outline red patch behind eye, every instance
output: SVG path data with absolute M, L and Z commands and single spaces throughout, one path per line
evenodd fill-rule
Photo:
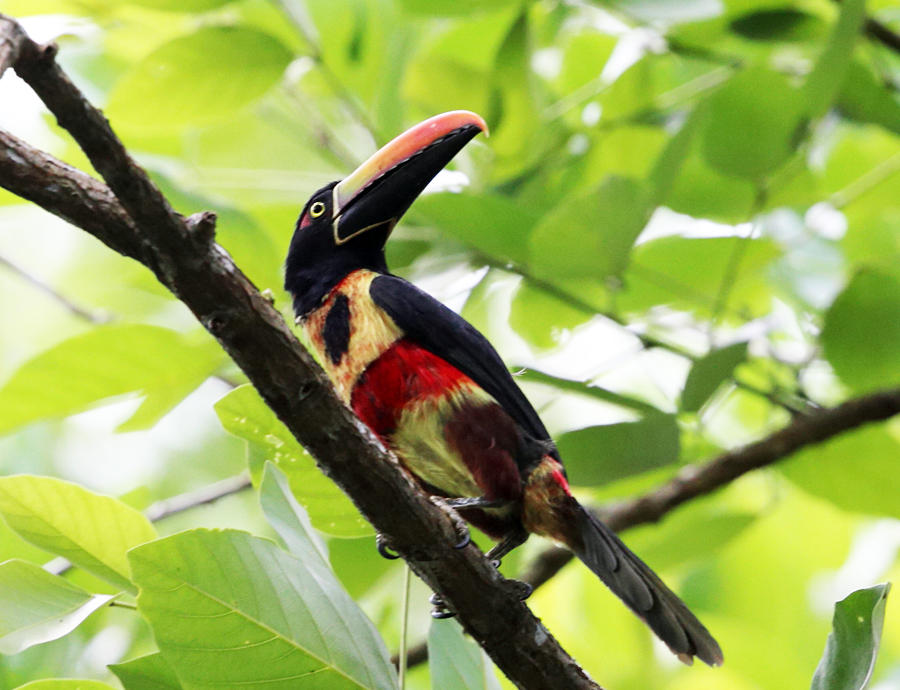
M 311 223 L 311 219 L 309 215 L 308 214 L 304 214 L 302 218 L 299 226 L 301 229 L 307 226 Z

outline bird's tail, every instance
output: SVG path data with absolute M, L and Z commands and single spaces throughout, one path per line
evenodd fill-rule
M 569 545 L 578 557 L 630 608 L 643 619 L 659 638 L 684 662 L 690 664 L 695 656 L 711 666 L 721 665 L 723 660 L 722 652 L 718 644 L 705 627 L 651 569 L 636 556 L 609 528 L 579 505 L 574 509 L 577 536 Z

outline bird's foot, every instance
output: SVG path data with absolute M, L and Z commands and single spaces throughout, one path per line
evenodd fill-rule
M 458 536 L 458 540 L 454 545 L 454 549 L 464 549 L 471 541 L 471 536 L 468 527 L 463 519 L 454 511 L 446 511 L 452 522 L 455 530 Z M 441 507 L 456 507 L 452 501 L 463 500 L 467 499 L 450 499 L 443 497 L 435 496 L 431 496 L 432 502 Z
M 441 595 L 433 593 L 429 599 L 429 601 L 433 606 L 431 613 L 432 618 L 440 620 L 454 617 L 457 614 L 448 608 Z
M 510 590 L 519 600 L 523 601 L 529 598 L 534 589 L 533 586 L 526 582 L 512 579 L 507 579 L 504 583 L 504 587 Z
M 376 533 L 376 547 L 380 555 L 384 558 L 390 560 L 395 560 L 401 557 L 394 551 L 393 551 L 386 537 L 379 533 Z

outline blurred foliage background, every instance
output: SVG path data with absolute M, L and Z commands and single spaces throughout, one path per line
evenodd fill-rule
M 219 243 L 289 318 L 280 267 L 298 212 L 312 191 L 344 174 L 402 129 L 438 112 L 466 107 L 485 116 L 492 136 L 474 141 L 413 207 L 387 247 L 390 266 L 466 316 L 494 342 L 555 435 L 578 493 L 594 505 L 651 489 L 684 466 L 762 437 L 804 413 L 900 383 L 900 52 L 878 38 L 872 24 L 900 32 L 900 8 L 889 0 L 862 3 L 701 0 L 606 2 L 493 0 L 1 0 L 0 10 L 21 19 L 34 39 L 60 43 L 59 59 L 182 213 L 216 210 Z M 242 376 L 188 312 L 140 266 L 0 189 L 0 472 L 57 475 L 143 508 L 162 499 L 276 459 L 327 540 L 335 571 L 396 650 L 402 567 L 378 558 L 369 529 L 258 408 Z M 823 648 L 834 602 L 858 587 L 900 578 L 900 423 L 895 419 L 841 435 L 680 508 L 657 525 L 631 530 L 625 540 L 677 590 L 717 636 L 726 654 L 724 669 L 683 668 L 652 640 L 649 632 L 580 565 L 570 565 L 529 599 L 536 613 L 591 675 L 610 688 L 795 688 L 808 686 Z M 111 678 L 105 666 L 154 649 L 149 629 L 132 611 L 103 608 L 67 637 L 0 659 L 0 688 L 51 675 Z M 90 169 L 83 155 L 14 74 L 0 82 L 0 125 L 79 168 Z M 250 491 L 158 523 L 163 534 L 192 526 L 231 526 L 271 535 Z M 888 600 L 883 643 L 872 688 L 900 688 L 900 603 Z M 47 558 L 0 523 L 0 558 Z M 413 586 L 412 641 L 428 632 L 427 592 Z M 545 545 L 533 539 L 504 568 L 511 574 Z M 429 687 L 429 669 L 423 664 L 411 673 L 411 688 Z M 76 572 L 93 591 L 112 591 Z

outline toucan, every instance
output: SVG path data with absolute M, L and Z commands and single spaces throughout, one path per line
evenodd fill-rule
M 424 492 L 444 498 L 469 522 L 499 542 L 487 555 L 497 560 L 525 541 L 532 532 L 568 546 L 686 664 L 696 657 L 710 665 L 721 665 L 723 658 L 719 645 L 686 605 L 607 527 L 573 497 L 559 453 L 540 418 L 488 340 L 459 315 L 406 280 L 389 273 L 384 248 L 393 228 L 426 186 L 475 135 L 488 130 L 483 118 L 470 111 L 452 111 L 429 118 L 390 141 L 343 180 L 329 183 L 313 194 L 299 216 L 285 262 L 285 288 L 291 295 L 297 320 L 342 400 L 395 456 Z

